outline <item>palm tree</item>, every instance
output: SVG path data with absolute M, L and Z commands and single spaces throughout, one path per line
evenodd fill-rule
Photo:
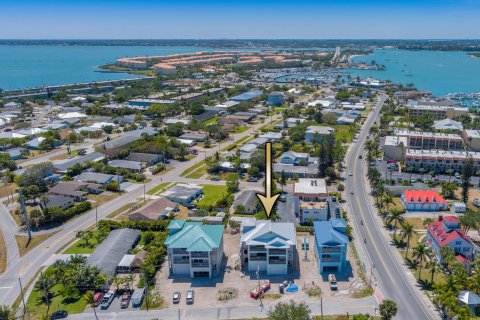
M 95 303 L 95 299 L 94 292 L 92 291 L 88 291 L 84 296 L 84 298 L 88 305 L 93 309 L 96 320 L 98 320 L 97 313 L 96 315 Z
M 385 299 L 379 306 L 380 315 L 382 320 L 389 320 L 393 318 L 397 313 L 398 309 L 396 304 L 395 302 L 391 300 Z
M 397 225 L 399 222 L 402 226 L 403 225 L 405 220 L 404 219 L 403 214 L 404 216 L 405 212 L 404 210 L 392 209 L 391 212 L 389 212 L 387 223 L 390 224 L 394 223 L 394 240 L 396 240 L 396 235 Z
M 4 305 L 3 304 L 0 308 L 0 319 L 5 320 L 13 320 L 17 319 L 16 314 L 16 309 L 12 309 L 11 307 Z
M 385 205 L 387 209 L 388 212 L 389 210 L 389 205 L 393 203 L 393 198 L 390 194 L 386 193 L 388 194 L 385 194 L 383 198 L 383 202 Z
M 429 254 L 429 250 L 427 246 L 422 242 L 420 242 L 414 249 L 414 256 L 418 261 L 419 259 L 419 273 L 418 278 L 419 280 L 421 276 L 421 272 L 423 265 L 423 261 Z
M 433 286 L 434 280 L 434 276 L 436 272 L 441 270 L 441 266 L 436 259 L 432 259 L 428 264 L 427 266 L 430 268 L 431 279 L 431 283 Z
M 408 253 L 409 249 L 411 236 L 412 236 L 416 233 L 412 224 L 408 223 L 404 223 L 402 227 L 401 234 L 402 240 L 407 239 L 406 251 L 405 256 L 405 260 L 408 256 Z
M 473 291 L 474 293 L 479 294 L 480 294 L 480 273 L 477 272 L 474 276 L 470 278 L 469 289 Z

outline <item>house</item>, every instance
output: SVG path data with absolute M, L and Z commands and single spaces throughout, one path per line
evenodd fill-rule
M 283 164 L 275 163 L 273 165 L 273 170 L 275 174 L 280 174 L 285 173 L 286 176 L 290 178 L 313 178 L 318 176 L 318 168 L 314 166 L 295 166 Z
M 112 167 L 125 169 L 140 173 L 141 172 L 143 168 L 143 164 L 142 163 L 137 161 L 121 160 L 110 160 L 112 161 L 108 161 L 108 165 Z
M 316 137 L 317 142 L 319 143 L 323 140 L 322 139 L 328 136 L 333 136 L 334 130 L 333 128 L 324 126 L 309 126 L 306 131 L 305 134 L 305 142 L 309 144 L 312 144 Z
M 245 190 L 240 193 L 236 198 L 233 203 L 233 208 L 235 212 L 235 213 L 242 214 L 253 214 L 257 213 L 257 206 L 258 198 L 256 195 L 257 192 L 253 190 Z
M 11 160 L 17 160 L 22 159 L 24 158 L 24 154 L 27 153 L 27 149 L 19 147 L 15 148 L 14 148 L 3 151 L 8 154 Z
M 193 184 L 177 184 L 161 194 L 163 196 L 174 202 L 182 204 L 186 204 L 190 203 L 199 197 L 203 194 L 203 187 Z
M 64 196 L 71 198 L 75 201 L 79 202 L 85 200 L 88 193 L 87 187 L 88 183 L 84 183 L 68 181 L 69 182 L 61 182 L 49 189 L 49 193 L 56 195 Z
M 34 139 L 33 139 L 25 143 L 25 146 L 29 149 L 33 150 L 37 150 L 41 149 L 41 143 L 47 139 L 43 137 L 39 137 Z M 59 145 L 60 143 L 59 141 L 55 141 L 53 147 L 55 147 Z
M 283 127 L 288 128 L 292 128 L 306 121 L 308 119 L 300 118 L 295 118 L 291 117 L 293 118 L 287 118 L 284 122 Z
M 114 157 L 118 155 L 121 151 L 121 150 L 125 148 L 131 143 L 135 141 L 141 140 L 141 136 L 133 135 L 125 135 L 121 137 L 116 139 L 107 141 L 96 146 L 95 149 L 97 152 L 101 152 L 108 156 L 109 157 Z
M 480 313 L 480 298 L 478 295 L 471 291 L 467 291 L 463 290 L 465 291 L 460 291 L 457 297 L 458 297 L 459 303 L 462 305 L 466 305 L 472 312 L 477 317 Z
M 302 153 L 291 151 L 287 151 L 282 154 L 279 159 L 279 162 L 283 164 L 298 165 L 306 165 L 308 162 L 309 153 Z
M 320 273 L 328 272 L 329 273 L 340 273 L 345 271 L 347 260 L 347 250 L 349 239 L 346 233 L 347 225 L 344 219 L 340 218 L 341 219 L 332 219 L 328 221 L 313 221 L 315 240 L 315 255 Z
M 302 224 L 309 223 L 315 221 L 324 221 L 328 220 L 329 214 L 328 201 L 308 201 L 298 200 L 298 208 L 300 220 Z
M 441 253 L 441 249 L 446 246 L 451 247 L 455 253 L 457 260 L 468 267 L 473 259 L 474 252 L 474 246 L 467 235 L 466 236 L 460 226 L 460 222 L 455 216 L 439 216 L 438 220 L 427 225 L 427 244 L 432 250 L 440 263 L 443 263 L 443 259 Z
M 271 142 L 275 142 L 283 138 L 283 137 L 281 132 L 267 132 L 259 136 L 262 138 L 266 138 L 266 139 Z
M 59 195 L 49 194 L 47 194 L 43 197 L 45 197 L 47 201 L 43 201 L 45 202 L 40 201 L 40 207 L 44 210 L 48 208 L 54 207 L 58 207 L 62 209 L 63 210 L 67 209 L 73 206 L 74 204 L 73 200 L 71 197 Z
M 147 221 L 163 220 L 167 219 L 170 214 L 178 211 L 178 204 L 163 197 L 158 198 L 148 203 L 140 208 L 129 214 L 129 220 L 149 220 Z
M 466 213 L 467 207 L 465 203 L 463 202 L 457 202 L 452 204 L 452 211 L 455 213 Z
M 94 152 L 83 156 L 76 157 L 70 160 L 65 161 L 61 163 L 55 163 L 54 166 L 56 171 L 61 173 L 65 173 L 67 172 L 69 168 L 73 167 L 76 163 L 82 164 L 88 161 L 98 162 L 99 161 L 103 160 L 105 157 L 102 153 L 98 152 Z
M 257 220 L 253 218 L 242 220 L 241 229 L 241 244 L 240 253 L 242 266 L 249 272 L 257 272 L 255 271 L 265 272 L 269 275 L 286 275 L 295 270 L 296 248 L 296 231 L 293 223 L 279 223 L 268 220 Z
M 185 145 L 189 147 L 195 146 L 196 142 L 195 140 L 185 139 L 177 139 L 180 143 Z
M 171 220 L 168 226 L 169 235 L 165 242 L 167 249 L 169 269 L 171 275 L 188 275 L 192 278 L 203 277 L 211 278 L 222 270 L 222 261 L 224 256 L 223 247 L 223 239 L 224 225 L 206 225 L 196 222 L 187 222 L 184 220 Z
M 112 230 L 106 239 L 100 244 L 97 247 L 87 259 L 87 264 L 90 266 L 98 267 L 102 273 L 107 275 L 110 278 L 114 276 L 117 272 L 117 267 L 127 253 L 128 254 L 136 245 L 140 238 L 140 232 L 139 230 L 123 228 L 121 229 Z
M 192 132 L 188 133 L 185 133 L 183 134 L 178 138 L 182 139 L 193 140 L 196 142 L 203 142 L 207 139 L 208 135 L 204 133 L 201 133 Z
M 159 154 L 141 153 L 137 153 L 131 152 L 133 153 L 130 153 L 126 159 L 126 160 L 130 161 L 139 162 L 148 166 L 154 165 L 162 160 L 162 158 Z
M 107 174 L 106 174 L 87 171 L 83 172 L 74 178 L 75 181 L 84 182 L 90 182 L 98 184 L 104 186 L 112 182 L 122 183 L 123 182 L 123 178 L 122 176 Z
M 249 91 L 229 98 L 230 101 L 235 101 L 239 102 L 246 101 L 250 101 L 254 99 L 258 98 L 263 94 L 263 90 L 259 90 L 255 91 Z
M 315 179 L 311 178 L 303 178 L 298 180 L 294 185 L 294 193 L 293 191 L 294 196 L 298 196 L 300 200 L 309 201 L 326 201 L 328 194 L 325 179 L 319 178 Z
M 136 255 L 132 254 L 125 254 L 122 259 L 119 263 L 116 268 L 116 272 L 119 273 L 129 273 L 133 271 L 132 265 L 134 260 L 135 260 Z
M 402 204 L 404 205 L 407 211 L 439 211 L 448 210 L 448 203 L 443 197 L 439 195 L 437 191 L 431 190 L 404 190 L 401 199 Z
M 223 161 L 225 162 L 221 162 L 219 165 L 220 170 L 226 172 L 236 172 L 237 170 L 237 169 L 234 164 L 235 163 L 233 163 L 229 161 Z M 252 166 L 248 163 L 241 163 L 239 168 L 238 169 L 240 171 L 245 172 Z

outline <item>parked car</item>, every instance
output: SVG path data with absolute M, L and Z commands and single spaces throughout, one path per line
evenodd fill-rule
M 68 317 L 68 312 L 65 310 L 61 310 L 57 311 L 53 313 L 52 312 L 51 319 L 62 319 Z
M 456 179 L 460 179 L 461 175 L 457 172 L 455 172 L 455 177 Z
M 181 297 L 181 293 L 178 291 L 177 291 L 173 293 L 173 302 L 174 304 L 178 304 L 180 301 Z
M 328 280 L 331 290 L 337 290 L 338 288 L 338 286 L 335 275 L 333 274 L 329 274 L 328 276 Z
M 213 177 L 212 176 L 211 181 L 220 181 L 220 178 L 218 177 Z
M 94 307 L 98 307 L 102 300 L 105 293 L 106 292 L 100 291 L 98 291 L 94 293 Z
M 473 203 L 473 205 L 480 208 L 480 199 L 476 198 L 472 201 Z
M 128 308 L 130 301 L 131 297 L 131 293 L 128 291 L 127 291 L 122 295 L 121 302 L 121 309 Z
M 103 296 L 102 300 L 100 304 L 100 308 L 103 309 L 108 309 L 113 300 L 115 295 L 113 291 L 109 291 Z
M 186 293 L 186 300 L 187 304 L 193 304 L 194 302 L 194 289 L 188 289 Z
M 247 181 L 250 182 L 256 182 L 259 180 L 257 178 L 253 177 L 249 177 Z
M 287 199 L 285 195 L 281 195 L 279 198 L 279 201 L 284 202 L 286 202 Z
M 416 183 L 417 181 L 417 179 L 413 177 L 410 179 L 411 184 L 412 183 Z
M 349 171 L 349 176 L 353 176 L 353 172 L 351 171 Z
M 363 158 L 361 154 L 359 157 L 359 159 L 362 159 Z
M 134 307 L 140 307 L 143 301 L 145 293 L 145 288 L 138 288 L 134 290 L 134 291 L 131 298 L 133 308 Z

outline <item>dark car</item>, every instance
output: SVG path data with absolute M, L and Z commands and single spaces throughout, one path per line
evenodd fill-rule
M 68 312 L 64 310 L 61 310 L 57 311 L 53 313 L 52 312 L 51 319 L 62 319 L 68 317 Z
M 121 309 L 128 308 L 130 301 L 131 297 L 131 293 L 127 291 L 127 292 L 124 293 L 121 298 Z
M 218 177 L 213 177 L 212 176 L 211 181 L 220 181 L 220 178 Z
M 359 157 L 359 159 L 362 159 L 363 158 L 361 154 Z
M 286 202 L 287 199 L 285 195 L 281 195 L 279 198 L 279 201 L 284 202 Z

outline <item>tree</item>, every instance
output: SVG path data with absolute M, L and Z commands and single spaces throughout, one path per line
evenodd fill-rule
M 397 313 L 398 309 L 396 304 L 393 300 L 385 299 L 379 306 L 380 315 L 382 320 L 389 320 L 393 318 Z
M 431 281 L 430 281 L 433 286 L 434 282 L 434 276 L 436 272 L 441 270 L 441 266 L 436 259 L 431 259 L 431 262 L 430 260 L 427 266 L 431 269 L 430 270 L 431 277 Z
M 95 303 L 95 299 L 94 292 L 92 291 L 87 291 L 84 296 L 84 298 L 88 305 L 93 309 L 96 320 L 98 320 L 97 313 L 96 315 Z
M 406 258 L 408 257 L 408 253 L 409 249 L 411 236 L 412 236 L 416 233 L 412 224 L 408 223 L 404 223 L 402 227 L 401 234 L 402 240 L 407 239 L 407 241 L 405 257 Z
M 16 312 L 17 310 L 10 307 L 11 306 L 2 305 L 0 308 L 0 319 L 3 320 L 13 320 L 17 319 Z
M 298 303 L 292 300 L 288 302 L 281 302 L 275 305 L 275 307 L 269 311 L 268 311 L 267 315 L 270 320 L 295 320 L 293 319 L 309 320 L 311 319 L 310 314 L 310 310 L 306 303 L 302 302 Z
M 468 158 L 465 162 L 463 168 L 463 173 L 461 177 L 461 182 L 462 190 L 461 194 L 462 196 L 462 200 L 465 204 L 468 202 L 469 194 L 469 190 L 471 186 L 470 180 L 474 173 L 473 162 L 472 158 Z
M 414 252 L 413 254 L 416 259 L 419 260 L 419 273 L 418 277 L 420 280 L 423 263 L 424 259 L 429 256 L 430 251 L 426 245 L 422 242 L 421 242 L 414 248 Z
M 403 216 L 405 213 L 405 211 L 404 210 L 392 209 L 393 210 L 389 212 L 388 219 L 387 221 L 389 224 L 394 223 L 394 239 L 396 239 L 396 235 L 397 225 L 399 222 L 402 226 L 404 222 L 405 221 Z
M 239 182 L 238 181 L 239 177 L 237 173 L 229 173 L 227 176 L 227 183 L 226 181 L 227 188 L 227 192 L 229 193 L 233 193 L 237 191 L 239 186 Z
M 280 184 L 282 188 L 282 193 L 284 187 L 287 183 L 286 175 L 284 170 L 282 170 L 279 181 L 279 185 Z

